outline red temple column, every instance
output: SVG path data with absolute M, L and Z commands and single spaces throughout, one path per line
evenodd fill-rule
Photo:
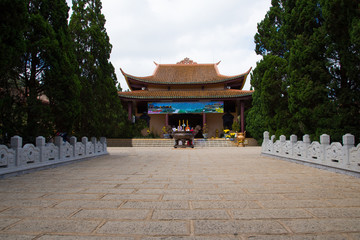
M 131 121 L 132 121 L 132 102 L 128 102 L 128 120 Z
M 204 111 L 203 114 L 203 127 L 206 123 L 206 115 Z
M 168 126 L 169 124 L 169 117 L 167 113 L 165 116 L 165 126 Z
M 241 107 L 240 111 L 241 119 L 241 132 L 244 132 L 245 130 L 245 124 L 244 111 L 245 105 L 243 101 L 241 101 Z

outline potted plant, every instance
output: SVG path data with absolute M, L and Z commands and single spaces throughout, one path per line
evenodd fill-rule
M 163 126 L 162 131 L 163 131 L 163 135 L 165 139 L 169 139 L 170 137 L 170 133 L 171 135 L 172 130 L 171 126 L 167 125 L 169 126 Z
M 223 136 L 225 138 L 230 138 L 229 132 L 231 131 L 228 129 L 224 129 L 223 132 L 224 133 Z
M 208 138 L 208 128 L 206 123 L 205 123 L 202 130 L 202 134 L 205 140 L 206 139 Z
M 232 130 L 236 133 L 238 133 L 240 130 L 240 122 L 237 120 L 235 120 L 232 125 Z

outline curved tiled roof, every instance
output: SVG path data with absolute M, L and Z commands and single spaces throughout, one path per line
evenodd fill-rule
M 247 76 L 251 70 L 251 68 L 246 72 L 242 74 L 232 76 L 228 76 L 220 74 L 217 67 L 217 64 L 156 64 L 156 68 L 153 75 L 144 77 L 139 77 L 128 74 L 121 70 L 127 81 L 130 89 L 133 89 L 131 85 L 135 82 L 142 84 L 174 85 L 207 84 L 221 83 L 223 82 L 235 80 L 242 81 L 244 83 Z
M 182 91 L 156 91 L 140 90 L 128 92 L 118 92 L 119 98 L 130 99 L 152 99 L 156 100 L 161 99 L 224 99 L 237 98 L 244 97 L 252 95 L 253 91 L 249 91 L 232 89 L 228 89 L 226 90 L 216 90 Z

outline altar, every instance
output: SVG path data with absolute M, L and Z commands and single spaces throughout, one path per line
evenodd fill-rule
M 189 147 L 194 148 L 194 137 L 196 134 L 192 131 L 176 131 L 175 133 L 174 131 L 172 135 L 175 142 L 174 148 L 182 147 L 183 148 Z

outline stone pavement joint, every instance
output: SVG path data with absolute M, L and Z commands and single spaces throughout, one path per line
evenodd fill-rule
M 161 147 L 123 148 L 108 148 L 110 155 L 58 167 L 0 180 L 0 239 L 43 240 L 116 240 L 156 240 L 165 239 L 200 240 L 235 239 L 276 240 L 291 239 L 360 239 L 360 179 L 349 176 L 262 156 L 260 147 L 232 148 L 209 148 L 177 149 Z

